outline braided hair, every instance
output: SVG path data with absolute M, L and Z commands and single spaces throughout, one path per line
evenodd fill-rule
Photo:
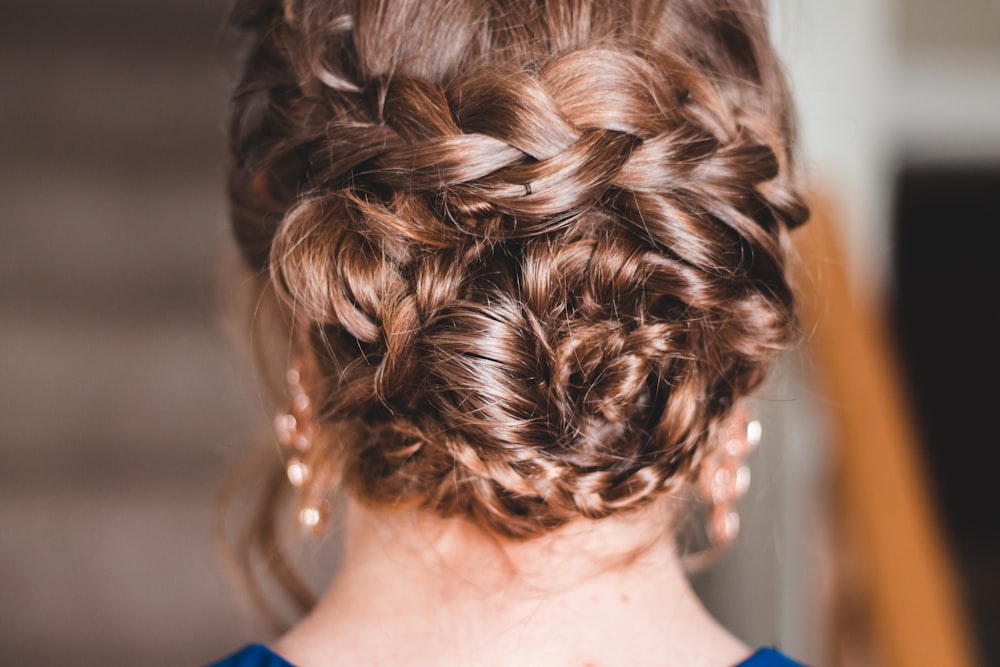
M 709 439 L 736 401 L 759 386 L 778 353 L 793 343 L 796 333 L 793 297 L 786 275 L 788 232 L 809 217 L 794 179 L 794 118 L 780 65 L 768 41 L 765 9 L 757 0 L 284 0 L 246 0 L 237 4 L 232 21 L 249 38 L 244 70 L 231 99 L 229 189 L 233 230 L 247 264 L 271 284 L 319 367 L 315 401 L 330 444 L 324 451 L 339 486 L 370 505 L 407 505 L 469 519 L 506 538 L 531 538 L 581 516 L 596 519 L 643 506 L 689 479 Z

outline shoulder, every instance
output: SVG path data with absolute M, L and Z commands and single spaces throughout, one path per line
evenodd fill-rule
M 807 666 L 793 660 L 777 650 L 770 647 L 763 647 L 754 652 L 752 656 L 735 667 L 805 667 Z
M 250 644 L 231 654 L 217 661 L 204 665 L 204 667 L 295 667 L 262 644 Z

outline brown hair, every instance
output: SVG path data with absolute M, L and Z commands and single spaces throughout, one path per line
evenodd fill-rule
M 688 479 L 710 436 L 737 400 L 758 388 L 776 355 L 796 338 L 793 298 L 786 276 L 787 233 L 809 216 L 793 180 L 793 116 L 780 65 L 769 42 L 764 7 L 757 0 L 284 0 L 249 0 L 236 4 L 232 22 L 250 38 L 243 74 L 232 96 L 229 183 L 233 228 L 246 262 L 274 287 L 318 371 L 312 394 L 330 443 L 323 453 L 342 487 L 365 503 L 418 506 L 446 516 L 463 516 L 510 539 L 535 536 L 578 517 L 599 518 L 641 506 Z

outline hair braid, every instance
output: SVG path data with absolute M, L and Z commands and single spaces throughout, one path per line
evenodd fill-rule
M 767 41 L 759 2 L 748 0 L 589 3 L 433 2 L 368 3 L 250 0 L 236 13 L 254 38 L 244 77 L 234 94 L 230 177 L 233 221 L 248 263 L 269 273 L 296 326 L 306 328 L 321 372 L 321 417 L 338 444 L 333 465 L 344 485 L 365 503 L 422 506 L 445 515 L 469 516 L 502 535 L 529 538 L 579 516 L 597 518 L 638 507 L 685 480 L 703 445 L 735 400 L 757 388 L 775 355 L 795 339 L 793 300 L 785 275 L 786 235 L 809 216 L 793 179 L 791 113 L 782 77 Z

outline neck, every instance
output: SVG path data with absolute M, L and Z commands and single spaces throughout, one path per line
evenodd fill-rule
M 299 667 L 324 664 L 436 666 L 477 664 L 481 666 L 536 665 L 579 667 L 583 665 L 680 664 L 719 667 L 736 664 L 748 650 L 712 619 L 691 589 L 667 532 L 665 511 L 653 509 L 624 518 L 595 522 L 579 521 L 543 537 L 518 543 L 488 535 L 465 521 L 440 519 L 420 512 L 378 513 L 350 503 L 345 517 L 343 560 L 336 576 L 315 610 L 275 645 L 276 650 Z

